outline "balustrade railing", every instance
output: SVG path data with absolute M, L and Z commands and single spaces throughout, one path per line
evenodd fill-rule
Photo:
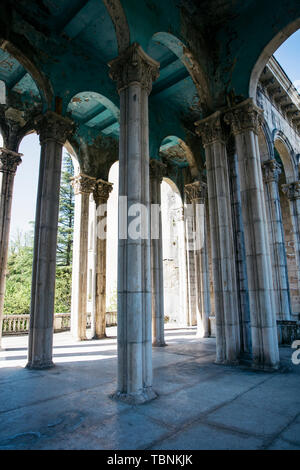
M 3 335 L 9 335 L 24 334 L 28 333 L 29 327 L 30 316 L 28 313 L 23 315 L 5 315 L 3 319 L 3 324 L 2 331 Z M 57 332 L 70 330 L 71 313 L 56 313 L 54 316 L 54 331 Z M 117 312 L 106 312 L 106 326 L 115 326 L 117 323 Z M 91 315 L 89 312 L 87 315 L 87 328 L 91 327 Z

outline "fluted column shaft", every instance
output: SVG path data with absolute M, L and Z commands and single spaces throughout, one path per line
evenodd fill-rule
M 106 337 L 106 238 L 105 223 L 107 212 L 107 201 L 113 186 L 112 183 L 98 179 L 95 186 L 94 193 L 94 198 L 96 205 L 96 219 L 97 223 L 96 232 L 96 263 L 95 274 L 96 278 L 95 283 L 95 312 L 94 339 L 100 339 Z
M 230 197 L 228 167 L 226 149 L 222 130 L 220 113 L 216 112 L 210 117 L 196 123 L 197 134 L 201 135 L 203 144 L 205 148 L 209 204 L 210 227 L 213 271 L 216 324 L 216 363 L 234 363 L 238 360 L 240 353 L 240 337 L 237 299 L 232 222 L 231 204 Z
M 148 96 L 152 87 L 152 81 L 157 78 L 159 64 L 148 56 L 136 42 L 109 64 L 111 78 L 117 81 L 118 91 L 120 95 L 120 129 L 119 152 L 119 230 L 118 253 L 118 389 L 114 397 L 131 403 L 141 403 L 155 397 L 152 387 L 152 362 L 151 267 L 150 244 L 150 210 L 149 175 Z M 140 221 L 138 234 L 135 222 L 136 218 Z
M 262 111 L 253 104 L 252 100 L 247 100 L 229 111 L 225 116 L 225 121 L 231 126 L 235 139 L 237 153 L 240 182 L 241 204 L 245 241 L 247 269 L 251 321 L 253 366 L 264 369 L 273 369 L 278 367 L 279 359 L 276 318 L 274 307 L 274 295 L 272 281 L 272 272 L 270 255 L 268 245 L 268 238 L 266 212 L 263 188 L 262 174 L 257 135 L 259 125 L 262 118 Z
M 267 214 L 268 218 L 271 248 L 271 254 L 273 270 L 273 280 L 275 296 L 276 316 L 277 320 L 289 320 L 291 316 L 291 308 L 286 254 L 279 194 L 278 185 L 278 181 L 281 170 L 276 160 L 269 160 L 262 163 L 263 177 L 265 188 L 265 194 Z
M 163 269 L 162 227 L 161 212 L 161 184 L 165 170 L 165 165 L 158 161 L 152 159 L 150 162 L 150 195 L 151 205 L 155 205 L 158 210 L 152 213 L 151 227 L 153 227 L 151 241 L 151 267 L 152 289 L 152 345 L 161 347 L 166 345 L 164 335 L 164 292 Z
M 29 331 L 28 368 L 37 369 L 45 369 L 53 366 L 52 357 L 53 329 L 55 290 L 56 262 L 57 234 L 59 206 L 62 148 L 68 136 L 74 128 L 71 121 L 49 110 L 37 120 L 36 125 L 40 138 L 41 152 L 35 224 L 31 302 L 30 326 Z
M 8 251 L 11 213 L 12 200 L 15 172 L 16 174 L 17 167 L 21 162 L 21 154 L 9 150 L 1 147 L 0 152 L 0 347 L 1 349 L 2 329 L 4 302 L 6 277 Z
M 241 210 L 241 205 L 240 186 L 238 170 L 237 156 L 234 148 L 229 145 L 228 152 L 228 156 L 230 183 L 232 209 L 233 227 L 233 231 L 235 247 L 236 272 L 237 276 L 237 294 L 240 320 L 241 342 L 241 352 L 248 354 L 251 354 L 252 349 L 251 338 L 250 304 L 249 300 L 248 285 L 245 244 L 244 231 Z
M 291 183 L 282 185 L 282 189 L 287 196 L 289 200 L 290 211 L 293 229 L 294 242 L 295 248 L 296 264 L 298 268 L 298 284 L 300 288 L 300 182 L 296 181 Z
M 195 236 L 193 242 L 193 251 L 195 262 L 196 286 L 196 306 L 197 334 L 198 337 L 210 337 L 209 316 L 211 312 L 210 303 L 209 269 L 208 262 L 207 229 L 207 209 L 206 205 L 207 199 L 207 187 L 206 183 L 200 181 L 196 181 L 185 186 L 185 192 L 187 197 L 187 201 L 192 204 L 194 224 L 193 224 Z
M 89 203 L 90 195 L 94 188 L 96 179 L 84 174 L 80 174 L 73 177 L 72 184 L 74 189 L 75 199 L 74 229 L 73 248 L 72 275 L 72 291 L 71 314 L 71 335 L 78 341 L 86 340 L 87 310 L 87 291 L 88 287 L 87 283 L 88 267 L 88 240 L 89 218 Z

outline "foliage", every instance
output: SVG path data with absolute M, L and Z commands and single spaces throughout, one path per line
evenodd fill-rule
M 73 167 L 71 158 L 68 153 L 63 160 L 63 164 L 61 180 L 58 234 L 56 279 L 55 310 L 56 313 L 70 312 L 71 306 L 72 261 L 73 228 L 74 220 L 74 201 L 73 190 L 70 184 L 70 180 L 73 175 Z M 5 297 L 4 314 L 30 314 L 31 283 L 33 255 L 33 231 L 23 234 L 19 231 L 14 240 L 11 240 L 10 245 L 7 268 L 6 289 Z

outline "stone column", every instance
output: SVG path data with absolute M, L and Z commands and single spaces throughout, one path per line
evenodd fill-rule
M 237 298 L 233 232 L 227 156 L 223 132 L 221 126 L 221 115 L 219 111 L 211 116 L 196 123 L 196 131 L 202 137 L 202 141 L 205 148 L 208 190 L 210 227 L 214 290 L 216 325 L 216 363 L 235 363 L 239 360 L 240 352 L 240 337 Z
M 187 200 L 192 204 L 194 225 L 194 232 L 195 236 L 193 244 L 193 249 L 195 261 L 196 281 L 196 306 L 197 328 L 197 337 L 210 337 L 209 317 L 211 312 L 210 305 L 209 267 L 208 264 L 207 237 L 207 215 L 206 210 L 207 188 L 207 184 L 200 181 L 195 181 L 195 182 L 185 185 L 185 192 L 187 196 Z
M 96 277 L 95 290 L 95 328 L 94 339 L 100 339 L 106 337 L 106 226 L 107 202 L 109 195 L 113 188 L 113 184 L 98 178 L 93 194 L 96 205 L 96 219 L 97 223 L 96 230 L 96 262 L 95 273 Z
M 240 182 L 241 205 L 245 239 L 247 270 L 251 321 L 253 366 L 263 369 L 278 369 L 279 359 L 276 318 L 274 308 L 274 295 L 273 291 L 271 261 L 268 246 L 268 235 L 261 166 L 257 134 L 262 117 L 262 111 L 249 99 L 233 108 L 225 116 L 225 121 L 231 126 L 235 139 L 237 153 Z
M 68 136 L 73 131 L 73 122 L 51 111 L 48 111 L 36 121 L 37 130 L 40 136 L 41 152 L 38 188 L 35 227 L 32 282 L 30 327 L 29 332 L 28 368 L 35 369 L 45 369 L 53 366 L 52 357 L 53 327 L 55 292 L 57 232 L 59 205 L 62 148 Z
M 71 335 L 78 341 L 86 340 L 87 311 L 88 267 L 88 240 L 89 218 L 89 201 L 90 195 L 94 188 L 96 179 L 87 175 L 81 173 L 73 178 L 72 183 L 74 189 L 75 199 L 74 229 L 73 248 L 72 275 L 72 291 L 71 314 Z
M 152 83 L 158 76 L 159 64 L 147 55 L 137 43 L 133 43 L 120 56 L 109 63 L 111 79 L 116 80 L 120 99 L 119 179 L 119 231 L 118 254 L 118 389 L 114 397 L 131 403 L 140 403 L 156 398 L 152 386 L 151 278 L 150 232 L 149 158 L 148 99 L 152 87 Z M 139 234 L 133 228 L 139 226 Z
M 227 144 L 231 197 L 234 241 L 235 247 L 235 254 L 237 281 L 237 291 L 239 315 L 240 319 L 241 343 L 241 351 L 243 354 L 244 358 L 251 355 L 252 348 L 251 339 L 250 301 L 249 300 L 248 285 L 246 257 L 244 231 L 241 210 L 241 206 L 240 183 L 239 179 L 237 158 L 234 141 L 230 140 Z
M 16 174 L 17 167 L 21 162 L 21 154 L 1 147 L 0 152 L 0 350 L 1 348 L 2 330 L 3 314 L 6 278 L 6 274 L 8 251 L 11 213 L 12 199 L 15 172 Z
M 151 262 L 152 284 L 152 338 L 153 346 L 161 347 L 166 345 L 164 337 L 164 292 L 163 269 L 162 233 L 161 208 L 161 183 L 165 173 L 166 165 L 157 160 L 151 159 L 150 162 L 150 195 L 151 205 L 156 205 L 157 211 L 152 212 L 151 223 Z
M 291 308 L 288 277 L 287 264 L 284 236 L 278 185 L 279 176 L 281 172 L 280 165 L 273 159 L 262 163 L 263 176 L 265 187 L 265 197 L 269 228 L 271 248 L 271 256 L 273 268 L 273 280 L 275 296 L 276 316 L 277 320 L 290 320 L 291 316 Z
M 281 187 L 283 191 L 287 196 L 289 200 L 290 211 L 293 229 L 294 241 L 296 261 L 296 264 L 298 268 L 298 284 L 300 288 L 300 181 L 296 181 L 291 183 L 282 185 Z

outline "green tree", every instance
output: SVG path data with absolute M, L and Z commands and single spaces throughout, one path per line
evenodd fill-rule
M 60 205 L 59 209 L 58 232 L 57 255 L 57 266 L 70 266 L 72 262 L 73 229 L 74 223 L 74 196 L 73 189 L 71 185 L 71 179 L 74 175 L 73 163 L 70 155 L 68 152 L 63 159 L 61 180 L 60 193 Z
M 4 314 L 26 314 L 30 313 L 30 301 L 31 283 L 32 271 L 33 249 L 33 239 L 31 231 L 24 236 L 19 232 L 16 238 L 11 243 L 7 266 L 6 292 L 5 295 Z
M 58 231 L 57 258 L 56 277 L 55 312 L 57 313 L 70 312 L 71 304 L 72 260 L 73 229 L 74 221 L 74 196 L 70 181 L 74 173 L 71 157 L 68 153 L 63 159 L 60 194 L 60 201 Z M 33 231 L 26 233 L 17 232 L 15 239 L 10 242 L 10 248 L 7 267 L 6 292 L 5 297 L 4 314 L 25 314 L 30 313 L 31 285 L 33 256 Z
M 71 185 L 71 179 L 74 175 L 74 170 L 72 160 L 70 155 L 68 152 L 63 159 L 60 193 L 60 202 L 58 228 L 57 258 L 56 277 L 55 313 L 70 312 L 71 306 L 72 265 L 73 232 L 74 222 L 74 196 L 73 189 Z

